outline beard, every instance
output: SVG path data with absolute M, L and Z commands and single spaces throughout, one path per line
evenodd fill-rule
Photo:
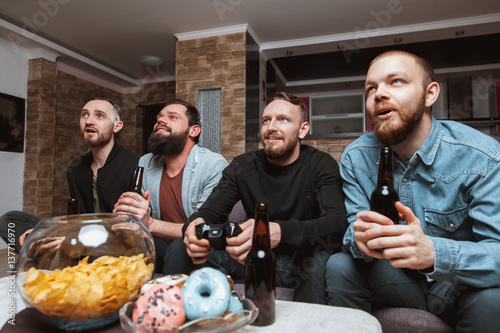
M 271 144 L 265 142 L 265 138 L 267 138 L 270 133 L 266 133 L 265 137 L 261 140 L 264 147 L 264 151 L 267 158 L 272 160 L 275 159 L 280 159 L 285 158 L 291 155 L 295 149 L 300 140 L 296 136 L 289 139 L 285 139 L 280 147 L 278 144 L 271 143 Z M 282 139 L 284 137 L 279 137 Z
M 170 127 L 167 127 L 168 132 L 169 131 L 170 135 L 165 135 L 154 133 L 151 135 L 148 141 L 148 147 L 149 151 L 155 155 L 176 155 L 182 152 L 186 143 L 188 138 L 189 128 L 185 131 L 180 133 L 174 133 Z
M 105 133 L 100 133 L 96 131 L 97 137 L 87 137 L 84 128 L 84 132 L 82 134 L 84 144 L 89 148 L 93 148 L 98 147 L 105 145 L 110 142 L 111 139 L 114 134 L 112 131 L 104 132 Z
M 419 124 L 425 112 L 425 96 L 422 96 L 422 98 L 419 102 L 414 110 L 411 110 L 403 108 L 398 108 L 399 117 L 394 117 L 384 120 L 380 120 L 372 113 L 369 114 L 371 123 L 373 127 L 376 136 L 384 145 L 391 146 L 396 145 L 406 140 Z

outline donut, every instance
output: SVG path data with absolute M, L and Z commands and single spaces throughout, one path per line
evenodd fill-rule
M 143 294 L 136 301 L 132 315 L 132 321 L 135 323 L 145 325 L 147 329 L 154 329 L 158 327 L 164 327 L 168 328 L 174 326 L 179 326 L 183 324 L 185 320 L 185 313 L 183 305 L 183 299 L 180 287 L 158 283 L 150 288 Z
M 230 286 L 228 280 L 224 274 L 215 269 L 206 267 L 198 270 L 192 273 L 183 285 L 181 289 L 183 296 L 184 309 L 188 320 L 194 320 L 199 318 L 212 317 L 220 317 L 227 309 L 229 304 L 230 294 Z
M 231 294 L 229 304 L 227 310 L 229 312 L 235 312 L 243 310 L 243 305 L 239 298 L 239 297 L 232 295 Z
M 143 294 L 149 289 L 153 286 L 158 283 L 162 283 L 168 285 L 174 285 L 179 287 L 180 288 L 184 282 L 188 277 L 188 275 L 184 274 L 171 274 L 173 275 L 168 275 L 152 280 L 151 280 L 145 284 L 141 287 L 141 294 Z

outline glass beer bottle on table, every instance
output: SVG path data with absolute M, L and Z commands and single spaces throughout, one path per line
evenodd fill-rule
M 270 237 L 267 204 L 260 203 L 256 205 L 255 218 L 255 223 L 253 235 L 252 247 L 247 256 L 246 262 L 245 283 L 245 297 L 253 301 L 256 306 L 259 310 L 257 318 L 251 325 L 260 326 L 271 325 L 275 320 L 275 303 L 276 281 L 276 259 L 270 245 Z

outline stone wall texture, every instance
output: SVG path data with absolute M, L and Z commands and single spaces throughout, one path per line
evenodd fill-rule
M 42 59 L 34 59 L 29 62 L 28 90 L 26 120 L 25 163 L 23 193 L 24 197 L 23 204 L 23 210 L 28 213 L 43 217 L 51 215 L 55 190 L 53 181 L 54 177 L 55 163 L 54 158 L 56 154 L 55 144 L 56 104 L 55 106 L 56 67 L 55 63 Z
M 356 139 L 359 137 L 340 137 L 338 138 L 307 138 L 302 141 L 302 144 L 310 145 L 330 154 L 337 162 L 340 165 L 341 156 L 346 147 Z
M 176 56 L 176 97 L 188 101 L 197 107 L 197 95 L 198 89 L 215 88 L 221 88 L 222 101 L 221 106 L 221 154 L 229 161 L 245 151 L 245 86 L 246 32 L 182 41 L 177 41 Z

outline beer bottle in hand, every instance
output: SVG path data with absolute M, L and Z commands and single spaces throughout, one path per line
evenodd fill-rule
M 245 284 L 245 297 L 253 301 L 256 306 L 259 310 L 257 318 L 252 325 L 261 326 L 265 326 L 274 323 L 275 319 L 276 258 L 271 249 L 267 204 L 261 203 L 256 204 L 255 219 L 255 223 L 253 235 L 252 247 L 247 256 L 246 261 Z
M 80 214 L 79 205 L 79 203 L 77 199 L 74 199 L 72 198 L 68 200 L 67 205 L 67 215 L 69 215 Z
M 377 185 L 371 196 L 370 209 L 389 217 L 395 224 L 399 224 L 399 216 L 395 206 L 395 202 L 399 200 L 398 195 L 394 188 L 394 182 L 392 160 L 392 149 L 388 147 L 381 147 Z
M 138 166 L 135 171 L 132 180 L 129 190 L 129 192 L 135 192 L 142 195 L 142 183 L 143 179 L 144 167 Z

